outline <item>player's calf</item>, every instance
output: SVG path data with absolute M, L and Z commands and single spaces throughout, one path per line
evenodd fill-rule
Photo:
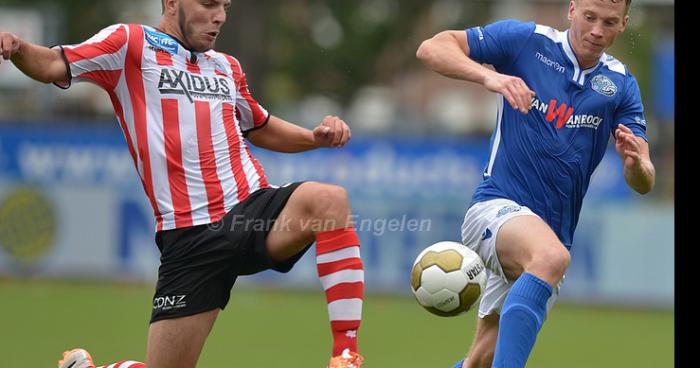
M 476 350 L 461 362 L 456 368 L 491 368 L 493 361 L 495 353 L 495 344 L 489 347 L 484 346 L 480 349 Z
M 477 327 L 474 339 L 466 358 L 463 363 L 459 368 L 491 368 L 495 352 L 499 329 L 499 315 L 494 313 L 478 319 Z
M 360 367 L 361 357 L 350 359 L 344 357 L 346 349 L 354 357 L 358 351 L 357 336 L 361 321 L 364 292 L 364 272 L 360 252 L 360 243 L 354 227 L 350 221 L 350 207 L 347 193 L 343 187 L 323 184 L 312 184 L 307 188 L 313 191 L 313 198 L 309 203 L 309 216 L 324 225 L 319 228 L 311 230 L 315 233 L 316 247 L 317 271 L 326 295 L 329 316 L 333 337 L 332 359 L 329 367 Z
M 336 357 L 341 356 L 344 350 L 348 349 L 352 352 L 357 352 L 357 333 L 361 323 L 364 292 L 364 274 L 363 265 L 360 255 L 360 243 L 354 228 L 348 227 L 319 233 L 316 237 L 316 249 L 317 269 L 320 280 L 325 292 L 333 337 L 333 343 L 332 356 Z
M 298 252 L 312 242 L 316 242 L 317 271 L 325 293 L 333 339 L 332 358 L 329 364 L 333 367 L 356 368 L 362 364 L 359 356 L 357 344 L 358 330 L 361 322 L 364 293 L 364 272 L 360 252 L 360 241 L 350 220 L 350 208 L 347 192 L 342 187 L 312 182 L 305 182 L 297 188 L 287 202 L 277 221 L 284 226 L 275 227 L 267 236 L 266 245 L 268 252 L 273 260 L 282 262 Z M 342 354 L 347 348 L 348 354 Z
M 500 327 L 493 362 L 493 368 L 516 367 L 524 367 L 546 316 L 548 301 L 552 297 L 554 289 L 563 276 L 570 262 L 568 251 L 562 244 L 549 226 L 538 216 L 519 216 L 506 221 L 499 231 L 496 245 L 501 263 L 511 285 L 502 306 L 499 323 Z

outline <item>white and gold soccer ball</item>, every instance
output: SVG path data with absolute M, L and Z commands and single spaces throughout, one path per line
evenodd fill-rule
M 414 263 L 411 275 L 411 288 L 419 304 L 432 313 L 444 317 L 456 316 L 469 310 L 478 300 L 486 284 L 486 275 L 484 263 L 478 254 L 462 244 L 451 241 L 442 241 L 429 246 L 420 253 Z

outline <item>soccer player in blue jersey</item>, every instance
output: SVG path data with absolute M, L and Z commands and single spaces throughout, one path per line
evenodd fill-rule
M 447 77 L 478 83 L 498 95 L 498 121 L 491 140 L 491 153 L 483 175 L 483 181 L 476 189 L 462 226 L 463 243 L 481 255 L 488 269 L 488 281 L 480 302 L 476 336 L 466 358 L 454 367 L 524 367 L 546 315 L 558 294 L 558 288 L 570 261 L 569 251 L 583 200 L 592 174 L 604 155 L 610 135 L 614 135 L 616 152 L 622 157 L 624 177 L 628 185 L 642 195 L 651 191 L 655 182 L 655 169 L 650 159 L 643 108 L 637 81 L 622 63 L 604 52 L 626 28 L 631 0 L 571 0 L 568 9 L 569 29 L 562 32 L 546 26 L 512 20 L 506 20 L 461 31 L 445 31 L 422 43 L 416 56 L 431 69 Z M 491 64 L 496 71 L 486 68 L 481 64 Z

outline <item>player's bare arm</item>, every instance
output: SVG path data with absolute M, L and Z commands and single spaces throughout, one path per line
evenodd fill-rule
M 250 142 L 259 147 L 265 148 L 274 151 L 288 153 L 302 152 L 324 147 L 338 148 L 343 146 L 351 139 L 351 131 L 349 127 L 343 120 L 336 116 L 326 116 L 313 131 L 304 128 L 286 121 L 278 117 L 271 115 L 268 123 L 262 128 L 250 132 L 247 137 Z
M 14 34 L 7 32 L 0 32 L 0 50 L 3 60 L 11 60 L 16 67 L 26 75 L 33 79 L 44 83 L 65 82 L 69 80 L 67 67 L 62 58 L 60 51 L 33 44 L 23 40 Z
M 615 131 L 616 143 L 616 149 L 623 161 L 624 176 L 628 185 L 640 194 L 647 194 L 653 189 L 655 182 L 655 169 L 649 154 L 649 146 L 646 140 L 634 135 L 630 128 L 620 124 Z
M 529 111 L 535 93 L 529 88 L 521 78 L 502 74 L 483 66 L 469 58 L 469 47 L 466 32 L 450 30 L 441 32 L 421 44 L 417 51 L 416 57 L 434 71 L 450 78 L 474 82 L 482 85 L 490 91 L 502 94 L 514 109 L 518 110 L 525 114 Z

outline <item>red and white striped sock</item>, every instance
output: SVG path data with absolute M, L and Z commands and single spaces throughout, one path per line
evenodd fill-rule
M 140 362 L 132 361 L 122 361 L 120 362 L 108 365 L 96 367 L 99 368 L 146 368 L 146 364 Z
M 316 246 L 317 268 L 321 283 L 325 291 L 334 343 L 332 356 L 339 356 L 345 348 L 349 348 L 352 352 L 357 352 L 357 334 L 361 321 L 364 290 L 364 273 L 362 261 L 360 257 L 360 244 L 354 227 L 347 228 L 318 233 L 316 237 Z

